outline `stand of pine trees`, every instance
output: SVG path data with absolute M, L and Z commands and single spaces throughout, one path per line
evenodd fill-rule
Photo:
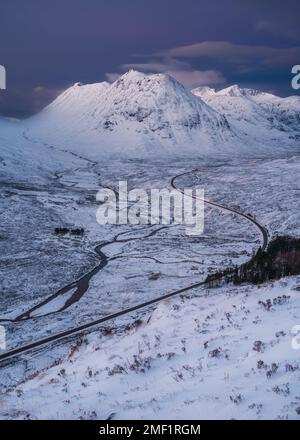
M 225 283 L 232 283 L 236 285 L 246 282 L 254 284 L 259 284 L 271 280 L 275 280 L 287 276 L 300 274 L 300 239 L 286 236 L 278 236 L 269 243 L 267 250 L 263 252 L 260 248 L 250 261 L 241 266 L 230 269 L 225 269 L 214 274 L 208 275 L 206 281 L 209 287 L 218 287 Z

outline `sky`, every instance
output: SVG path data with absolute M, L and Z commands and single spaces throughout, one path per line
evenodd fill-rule
M 0 115 L 21 118 L 34 114 L 50 102 L 64 89 L 76 82 L 88 83 L 114 80 L 131 67 L 146 72 L 165 72 L 171 74 L 189 88 L 205 85 L 220 88 L 237 83 L 244 87 L 251 87 L 285 96 L 299 93 L 291 88 L 291 70 L 293 65 L 300 64 L 300 0 L 103 0 L 53 0 L 49 1 L 31 0 L 0 0 L 0 65 L 5 66 L 7 78 L 7 90 L 0 90 Z

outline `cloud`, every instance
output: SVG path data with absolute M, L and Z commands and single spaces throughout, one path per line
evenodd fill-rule
M 32 106 L 34 111 L 37 112 L 39 111 L 53 101 L 63 90 L 56 88 L 51 88 L 40 85 L 39 85 L 35 87 L 34 87 L 33 91 L 32 100 Z
M 287 65 L 293 65 L 296 61 L 300 59 L 300 46 L 284 48 L 274 48 L 269 46 L 247 45 L 237 44 L 224 41 L 207 41 L 190 45 L 174 47 L 170 49 L 158 52 L 157 56 L 165 57 L 167 56 L 177 58 L 205 58 L 220 62 L 237 66 L 238 68 L 255 70 L 257 66 L 266 67 L 279 67 Z
M 51 88 L 39 85 L 33 88 L 25 89 L 7 89 L 0 94 L 0 114 L 2 114 L 10 117 L 15 116 L 15 117 L 22 118 L 38 112 L 54 100 L 62 91 L 60 88 Z
M 203 71 L 197 70 L 176 70 L 174 71 L 165 72 L 172 76 L 187 87 L 192 87 L 206 85 L 217 85 L 224 84 L 226 81 L 221 72 L 213 70 L 207 70 Z
M 132 68 L 147 73 L 164 73 L 169 74 L 187 87 L 192 87 L 204 85 L 218 85 L 223 84 L 226 82 L 224 77 L 221 72 L 214 70 L 201 70 L 193 69 L 190 63 L 171 57 L 163 57 L 160 59 L 151 59 L 148 61 L 143 63 L 123 64 L 120 66 L 123 72 Z M 121 75 L 116 73 L 107 73 L 106 77 L 110 82 L 115 80 Z
M 111 82 L 111 83 L 117 80 L 121 75 L 121 73 L 105 73 L 105 78 L 106 76 L 107 81 Z
M 153 73 L 159 72 L 168 73 L 182 83 L 187 87 L 192 87 L 205 85 L 214 86 L 222 85 L 226 83 L 223 72 L 225 71 L 229 75 L 245 75 L 249 77 L 249 73 L 258 72 L 265 74 L 265 71 L 274 71 L 281 68 L 290 72 L 290 67 L 299 63 L 300 57 L 300 46 L 290 47 L 277 47 L 254 45 L 238 44 L 225 41 L 205 41 L 188 45 L 179 46 L 157 52 L 149 56 L 143 55 L 145 61 L 128 64 L 122 64 L 119 68 L 123 72 L 131 68 L 139 70 L 146 73 L 152 72 Z M 119 73 L 107 73 L 106 76 L 109 81 L 115 81 L 120 75 Z M 256 25 L 261 29 L 272 27 L 274 23 L 261 22 Z M 223 73 L 218 69 L 221 64 Z M 205 65 L 204 69 L 200 67 Z
M 125 70 L 132 68 L 146 72 L 166 72 L 172 70 L 172 71 L 183 70 L 192 70 L 189 62 L 184 61 L 171 57 L 164 57 L 154 58 L 153 57 L 143 63 L 122 64 L 122 69 Z
M 256 22 L 254 27 L 256 31 L 259 31 L 271 34 L 272 35 L 284 37 L 292 41 L 298 42 L 300 38 L 300 32 L 299 25 L 291 23 L 281 19 L 281 20 L 270 21 L 268 20 L 260 20 Z

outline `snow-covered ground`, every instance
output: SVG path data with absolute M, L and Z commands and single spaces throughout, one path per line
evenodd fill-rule
M 0 324 L 5 326 L 7 349 L 71 328 L 204 280 L 209 273 L 247 261 L 261 244 L 261 232 L 248 220 L 238 215 L 205 205 L 205 233 L 198 237 L 187 237 L 183 226 L 162 226 L 99 225 L 96 220 L 96 193 L 102 187 L 117 189 L 119 180 L 127 180 L 129 188 L 171 188 L 172 177 L 188 173 L 176 179 L 177 186 L 184 188 L 198 186 L 204 188 L 206 198 L 252 216 L 268 230 L 270 237 L 282 233 L 300 237 L 299 198 L 299 114 L 297 97 L 283 99 L 234 87 L 218 92 L 207 89 L 192 94 L 167 75 L 146 75 L 130 71 L 114 84 L 74 85 L 38 116 L 23 122 L 0 121 L 0 261 L 1 265 Z M 183 296 L 117 320 L 110 325 L 114 328 L 97 328 L 88 336 L 75 337 L 26 354 L 15 363 L 5 362 L 0 366 L 1 382 L 0 417 L 5 418 L 41 417 L 78 418 L 134 417 L 139 418 L 281 418 L 299 418 L 300 399 L 298 361 L 299 351 L 291 349 L 291 328 L 299 323 L 299 279 L 292 278 L 263 286 L 228 287 L 207 291 L 200 288 L 192 288 Z M 57 227 L 84 228 L 84 236 L 58 235 L 53 232 Z M 81 277 L 95 269 L 86 290 L 73 301 Z M 290 297 L 276 300 L 268 312 L 260 302 L 284 296 Z M 97 270 L 103 258 L 95 249 L 100 243 L 107 263 Z
M 36 143 L 26 136 L 27 124 L 19 121 L 11 121 L 0 118 L 0 176 L 1 188 L 9 183 L 7 182 L 18 184 L 26 184 L 25 188 L 35 186 L 35 184 L 48 186 L 51 181 L 56 179 L 55 172 L 79 166 L 79 161 L 76 156 L 54 148 L 53 146 L 47 146 L 40 142 Z
M 0 414 L 1 418 L 100 419 L 169 419 L 300 419 L 300 351 L 292 348 L 293 337 L 292 328 L 300 322 L 300 278 L 296 277 L 257 287 L 244 286 L 238 288 L 230 287 L 211 290 L 199 290 L 197 294 L 187 295 L 161 303 L 154 312 L 148 314 L 141 320 L 129 322 L 120 334 L 117 320 L 105 331 L 94 333 L 69 345 L 69 351 L 60 358 L 56 365 L 36 372 L 14 386 L 2 386 Z M 35 357 L 35 365 L 39 365 L 41 354 Z M 271 308 L 264 307 L 268 299 L 272 302 Z
M 285 372 L 286 364 L 295 368 L 300 353 L 291 349 L 291 328 L 299 323 L 299 292 L 292 289 L 300 280 L 288 279 L 274 286 L 227 288 L 207 291 L 193 289 L 182 299 L 160 304 L 147 325 L 152 309 L 111 323 L 117 335 L 109 335 L 110 330 L 95 331 L 70 360 L 68 353 L 78 343 L 76 338 L 43 350 L 32 357 L 30 353 L 13 365 L 2 368 L 2 417 L 65 417 L 104 418 L 115 412 L 117 417 L 180 418 L 199 417 L 250 418 L 298 417 L 298 370 Z M 114 186 L 120 173 L 134 187 L 167 186 L 173 176 L 194 168 L 196 163 L 171 164 L 158 166 L 131 161 L 92 166 L 84 163 L 81 169 L 62 173 L 58 180 L 60 186 L 47 191 L 25 191 L 19 188 L 6 187 L 3 199 L 2 227 L 10 226 L 10 232 L 0 244 L 5 246 L 2 256 L 3 290 L 1 300 L 1 318 L 13 318 L 52 295 L 55 291 L 94 267 L 98 259 L 91 253 L 96 243 L 108 241 L 117 234 L 130 241 L 123 243 L 114 242 L 103 249 L 112 261 L 91 280 L 89 289 L 79 301 L 62 312 L 55 313 L 71 295 L 73 290 L 31 313 L 38 318 L 6 324 L 8 349 L 111 313 L 201 280 L 210 272 L 247 260 L 260 243 L 260 233 L 246 221 L 228 213 L 206 208 L 205 234 L 198 238 L 187 237 L 179 227 L 167 228 L 146 239 L 147 234 L 159 227 L 148 228 L 121 226 L 109 228 L 97 225 L 95 196 L 97 183 Z M 177 184 L 184 188 L 196 184 L 204 187 L 207 198 L 252 214 L 273 234 L 300 235 L 299 213 L 299 188 L 295 175 L 299 169 L 299 157 L 286 159 L 229 162 L 210 165 L 204 161 L 197 163 L 199 170 L 178 179 Z M 66 225 L 82 225 L 86 230 L 83 238 L 53 236 L 54 226 Z M 257 301 L 289 294 L 292 299 L 268 312 Z M 142 319 L 143 323 L 136 332 L 123 330 L 127 326 L 131 327 L 136 319 Z M 256 340 L 261 340 L 265 346 L 263 354 L 251 349 Z M 279 364 L 278 369 L 270 379 L 267 375 L 273 363 Z M 207 354 L 220 346 L 223 350 L 215 359 Z M 255 366 L 261 359 L 268 365 L 260 370 Z M 44 407 L 40 399 L 47 397 L 52 404 Z M 276 332 L 282 331 L 287 335 L 276 338 Z M 24 233 L 18 236 L 16 231 L 22 228 Z M 202 344 L 211 340 L 206 350 Z M 159 388 L 153 387 L 152 383 L 159 383 Z M 59 406 L 54 403 L 58 395 Z M 57 361 L 59 366 L 50 368 Z
M 239 264 L 248 259 L 260 243 L 260 233 L 247 221 L 215 209 L 205 208 L 205 233 L 199 237 L 188 237 L 183 226 L 172 226 L 161 229 L 161 225 L 153 226 L 100 226 L 96 220 L 96 192 L 103 185 L 114 188 L 121 176 L 128 181 L 130 187 L 146 188 L 155 187 L 170 187 L 171 178 L 186 169 L 176 164 L 171 165 L 130 162 L 125 163 L 113 162 L 108 164 L 84 165 L 82 169 L 63 173 L 49 190 L 32 191 L 6 186 L 2 200 L 4 209 L 1 215 L 3 234 L 2 246 L 3 250 L 2 259 L 3 288 L 0 319 L 14 319 L 51 296 L 60 288 L 79 278 L 98 264 L 100 260 L 93 251 L 95 246 L 103 241 L 108 242 L 103 249 L 108 259 L 108 264 L 90 280 L 89 288 L 79 301 L 57 315 L 53 314 L 34 320 L 6 323 L 8 335 L 8 349 L 32 339 L 29 335 L 35 334 L 36 338 L 106 315 L 202 280 L 210 273 L 233 264 Z M 53 232 L 58 226 L 85 227 L 84 237 L 56 236 Z M 63 296 L 57 297 L 30 316 L 42 316 L 42 311 L 55 312 L 63 306 L 61 301 L 70 298 L 70 291 Z M 190 184 L 188 175 L 185 183 Z

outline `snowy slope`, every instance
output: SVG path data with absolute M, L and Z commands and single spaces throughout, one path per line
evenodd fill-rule
M 300 419 L 300 370 L 299 351 L 293 341 L 292 328 L 299 323 L 300 297 L 299 276 L 256 287 L 247 286 L 219 288 L 208 292 L 199 290 L 199 296 L 177 298 L 160 304 L 151 317 L 147 313 L 142 322 L 127 321 L 125 330 L 108 329 L 89 335 L 87 339 L 74 341 L 68 355 L 46 370 L 38 369 L 45 354 L 35 355 L 36 372 L 19 384 L 4 388 L 1 400 L 0 418 L 31 419 L 109 419 L 233 419 Z M 268 300 L 272 303 L 270 308 L 264 306 Z M 114 327 L 121 323 L 116 320 Z
M 68 119 L 68 123 L 80 122 L 84 123 L 92 118 L 95 111 L 99 107 L 104 91 L 111 85 L 107 82 L 100 83 L 83 85 L 82 83 L 76 83 L 61 94 L 47 107 L 42 112 L 43 115 L 50 116 L 55 113 L 60 116 L 64 116 Z
M 44 182 L 50 178 L 53 178 L 55 172 L 72 166 L 78 165 L 78 159 L 70 154 L 54 149 L 41 143 L 32 141 L 27 135 L 26 130 L 26 124 L 18 121 L 11 121 L 4 119 L 0 119 L 0 182 L 6 182 L 10 181 L 17 182 L 30 182 L 31 184 Z
M 31 131 L 34 135 L 57 144 L 67 145 L 74 151 L 96 156 L 103 154 L 119 154 L 127 156 L 154 156 L 169 153 L 176 155 L 183 155 L 193 153 L 207 153 L 212 149 L 223 151 L 223 143 L 232 141 L 235 137 L 225 117 L 214 110 L 197 98 L 172 77 L 164 74 L 147 75 L 131 70 L 112 84 L 103 83 L 91 85 L 76 84 L 61 95 L 47 108 L 31 121 Z
M 252 97 L 255 102 L 256 102 L 270 114 L 269 118 L 271 122 L 275 123 L 279 129 L 288 131 L 289 130 L 294 131 L 300 134 L 300 96 L 292 96 L 284 98 L 278 97 L 272 94 L 268 93 L 258 93 Z
M 193 90 L 193 94 L 199 97 L 211 106 L 220 112 L 224 113 L 232 125 L 237 127 L 244 133 L 251 136 L 255 139 L 263 141 L 280 140 L 293 144 L 293 140 L 298 140 L 300 133 L 300 97 L 294 96 L 282 98 L 269 93 L 260 92 L 252 89 L 240 88 L 237 84 L 218 91 L 208 87 L 200 87 Z

